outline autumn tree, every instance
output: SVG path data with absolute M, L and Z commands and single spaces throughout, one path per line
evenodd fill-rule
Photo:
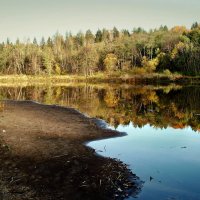
M 110 53 L 108 55 L 107 53 L 105 60 L 104 58 L 104 63 L 106 70 L 110 73 L 114 71 L 115 69 L 116 71 L 117 60 L 118 62 L 117 56 L 115 54 L 111 53 Z
M 54 62 L 54 58 L 53 53 L 51 48 L 47 47 L 46 46 L 43 50 L 42 55 L 42 63 L 46 74 L 47 73 L 49 76 L 52 75 L 53 68 Z

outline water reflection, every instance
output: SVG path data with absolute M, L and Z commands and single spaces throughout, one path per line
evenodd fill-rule
M 0 101 L 0 111 L 3 111 L 4 109 L 4 103 Z
M 174 85 L 164 86 L 140 86 L 116 85 L 112 86 L 106 85 L 93 85 L 79 84 L 81 85 L 63 86 L 53 86 L 55 85 L 43 86 L 13 87 L 0 87 L 0 100 L 6 99 L 19 100 L 32 100 L 47 104 L 60 104 L 58 105 L 73 107 L 90 116 L 100 118 L 104 120 L 109 124 L 111 128 L 128 133 L 128 137 L 117 138 L 93 142 L 89 144 L 103 155 L 117 158 L 129 164 L 131 169 L 145 182 L 142 192 L 137 198 L 147 200 L 174 199 L 190 199 L 195 200 L 200 199 L 200 188 L 198 182 L 200 178 L 199 167 L 200 169 L 200 161 L 199 157 L 200 149 L 200 134 L 198 134 L 200 130 L 200 87 L 196 86 L 178 86 Z M 4 107 L 1 101 L 0 110 Z
M 124 126 L 118 126 L 117 130 L 128 132 L 128 137 L 117 138 L 92 142 L 88 144 L 97 150 L 100 154 L 104 156 L 117 158 L 128 164 L 133 171 L 137 174 L 144 183 L 142 190 L 137 199 L 142 200 L 165 200 L 169 199 L 184 200 L 200 200 L 200 188 L 199 183 L 200 175 L 199 171 L 200 165 L 199 152 L 200 154 L 200 135 L 195 133 L 190 127 L 182 129 L 167 128 L 167 129 L 156 128 L 156 129 L 149 125 L 146 125 L 141 128 L 136 128 L 131 122 L 130 125 Z M 133 197 L 129 199 L 134 199 Z
M 200 88 L 195 86 L 187 87 L 182 87 L 173 85 L 169 86 L 139 86 L 135 87 L 131 86 L 107 86 L 96 85 L 56 86 L 50 85 L 52 86 L 45 86 L 13 87 L 0 87 L 0 99 L 29 100 L 33 100 L 47 104 L 57 104 L 76 108 L 92 117 L 97 117 L 103 119 L 108 123 L 116 128 L 120 125 L 127 125 L 132 121 L 135 127 L 142 127 L 147 124 L 149 124 L 154 127 L 163 128 L 172 127 L 176 129 L 181 128 L 179 129 L 189 126 L 195 131 L 200 131 L 200 122 L 199 124 L 200 116 Z

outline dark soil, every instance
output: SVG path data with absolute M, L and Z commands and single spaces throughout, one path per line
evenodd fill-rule
M 32 102 L 25 101 L 21 102 L 13 101 L 5 101 L 1 102 L 0 117 L 0 200 L 60 200 L 65 199 L 74 200 L 82 199 L 86 200 L 109 199 L 123 199 L 129 195 L 136 194 L 139 190 L 138 178 L 120 161 L 109 158 L 104 158 L 95 154 L 95 150 L 86 147 L 83 143 L 93 140 L 117 136 L 120 136 L 120 133 L 113 131 L 100 128 L 95 121 L 95 119 L 88 118 L 73 109 L 56 106 L 43 105 Z

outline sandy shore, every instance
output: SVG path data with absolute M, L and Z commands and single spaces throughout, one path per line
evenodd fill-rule
M 37 200 L 85 199 L 122 199 L 129 194 L 137 190 L 137 185 L 134 184 L 134 179 L 137 179 L 127 168 L 124 164 L 116 160 L 104 158 L 96 155 L 95 151 L 83 145 L 84 142 L 108 137 L 119 136 L 119 133 L 109 130 L 105 130 L 98 127 L 94 119 L 88 118 L 73 109 L 54 106 L 43 105 L 32 102 L 1 101 L 0 118 L 0 199 L 16 200 L 31 199 Z

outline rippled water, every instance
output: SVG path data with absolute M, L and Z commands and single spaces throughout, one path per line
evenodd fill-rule
M 47 104 L 56 104 L 75 108 L 89 116 L 100 118 L 107 122 L 110 128 L 127 133 L 127 136 L 97 141 L 89 143 L 100 155 L 117 158 L 130 165 L 130 169 L 144 182 L 142 189 L 137 199 L 152 200 L 172 199 L 195 200 L 200 200 L 200 186 L 199 182 L 200 178 L 200 114 L 200 86 L 180 86 L 176 85 L 160 86 L 161 85 L 153 86 L 109 85 L 96 85 L 78 84 L 80 85 L 58 86 L 51 85 L 43 86 L 13 87 L 15 86 L 6 87 L 0 86 L 0 99 L 28 100 L 32 100 Z M 0 104 L 0 112 L 3 108 L 3 104 Z

